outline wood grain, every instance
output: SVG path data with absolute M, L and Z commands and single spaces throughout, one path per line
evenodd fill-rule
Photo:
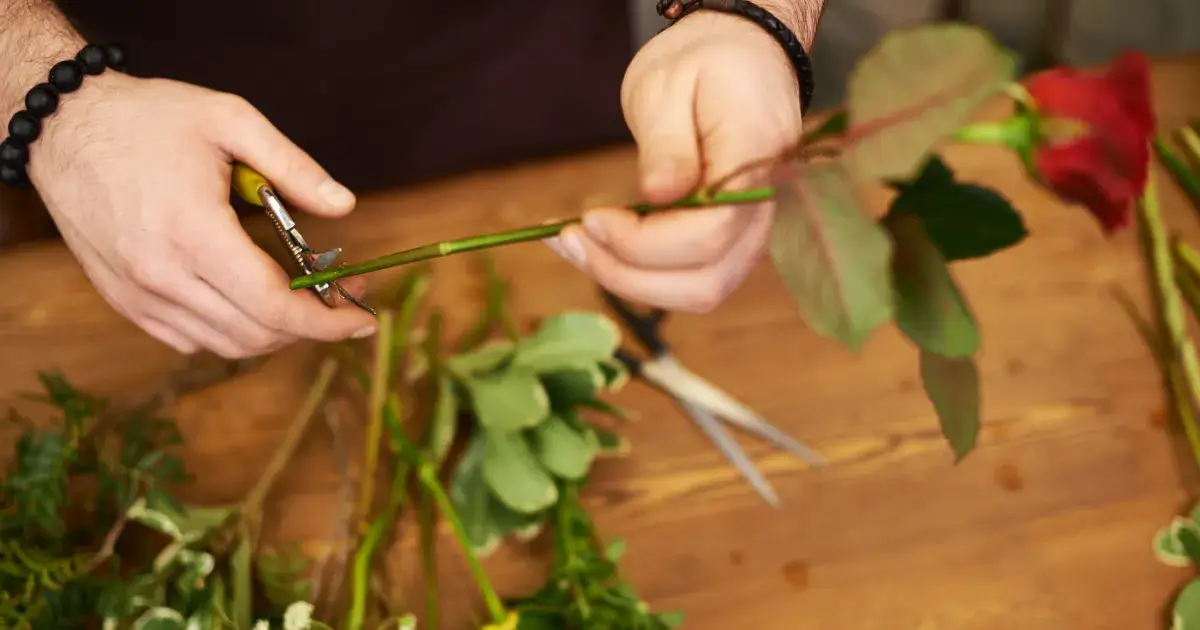
M 631 458 L 604 463 L 588 496 L 604 534 L 628 539 L 627 574 L 656 608 L 683 610 L 690 628 L 850 628 L 890 630 L 1132 629 L 1160 627 L 1161 609 L 1186 574 L 1155 564 L 1148 541 L 1184 500 L 1162 424 L 1162 403 L 1152 361 L 1109 291 L 1117 282 L 1142 299 L 1142 270 L 1132 232 L 1107 241 L 1081 209 L 1062 206 L 1027 180 L 1013 157 L 997 149 L 955 148 L 945 153 L 962 178 L 994 184 L 1026 215 L 1032 237 L 1012 252 L 956 267 L 984 330 L 985 427 L 980 449 L 955 468 L 917 381 L 915 353 L 893 329 L 879 332 L 857 357 L 807 332 L 768 265 L 762 265 L 727 303 L 708 316 L 676 316 L 667 330 L 683 360 L 834 460 L 829 468 L 813 472 L 758 442 L 744 442 L 784 499 L 778 512 L 766 507 L 669 400 L 637 383 L 615 400 L 640 412 L 640 420 L 624 428 L 635 447 Z M 128 324 L 97 296 L 62 245 L 43 244 L 19 248 L 0 257 L 0 403 L 8 406 L 34 387 L 36 370 L 60 369 L 81 385 L 111 394 L 138 391 L 159 378 L 179 358 Z M 576 213 L 587 205 L 633 199 L 634 152 L 622 147 L 568 160 L 457 179 L 362 201 L 352 218 L 337 222 L 302 219 L 314 247 L 341 245 L 354 260 L 438 239 L 525 225 Z M 247 491 L 300 401 L 312 370 L 308 348 L 296 347 L 271 360 L 263 370 L 180 402 L 177 411 L 191 444 L 186 459 L 199 476 L 186 495 L 203 504 L 231 502 Z M 311 554 L 323 554 L 339 504 L 330 436 L 323 428 L 311 433 L 269 503 L 268 540 L 300 542 Z M 513 308 L 526 321 L 569 308 L 599 308 L 592 286 L 537 243 L 495 252 L 503 273 L 519 279 Z M 1156 64 L 1155 92 L 1164 129 L 1200 114 L 1200 59 L 1176 59 Z M 438 262 L 433 295 L 458 330 L 474 318 L 481 286 L 468 257 Z M 507 547 L 486 563 L 505 592 L 517 593 L 541 580 L 545 553 L 536 545 Z M 447 604 L 445 628 L 461 628 L 479 606 L 460 561 L 446 543 L 441 588 L 460 605 Z M 1200 236 L 1195 215 L 1174 189 L 1163 191 L 1172 224 L 1190 237 Z M 389 561 L 398 576 L 416 572 L 410 524 Z M 407 600 L 419 608 L 420 587 L 408 577 Z M 881 211 L 883 191 L 866 191 Z M 264 236 L 262 221 L 250 221 L 252 231 Z

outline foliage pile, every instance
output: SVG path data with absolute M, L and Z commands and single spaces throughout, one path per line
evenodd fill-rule
M 627 445 L 609 428 L 583 419 L 585 409 L 620 419 L 625 413 L 600 399 L 628 378 L 613 356 L 620 334 L 614 323 L 596 313 L 568 312 L 544 320 L 530 335 L 520 336 L 503 308 L 506 286 L 488 264 L 489 297 L 477 326 L 459 342 L 456 353 L 442 354 L 441 312 L 430 310 L 422 327 L 415 326 L 429 282 L 428 268 L 415 268 L 399 285 L 381 313 L 381 330 L 371 353 L 343 343 L 322 360 L 313 387 L 262 477 L 241 503 L 226 507 L 183 506 L 172 494 L 188 477 L 176 452 L 182 441 L 174 422 L 159 415 L 157 403 L 132 410 L 111 409 L 108 402 L 77 391 L 59 374 L 42 375 L 43 400 L 60 414 L 53 423 L 27 424 L 0 489 L 0 628 L 104 627 L 142 630 L 308 628 L 412 628 L 416 618 L 386 596 L 377 564 L 399 520 L 411 511 L 419 525 L 427 593 L 424 626 L 437 627 L 436 514 L 448 521 L 487 605 L 486 628 L 669 628 L 680 623 L 675 615 L 653 613 L 617 575 L 621 541 L 601 543 L 578 497 L 596 458 L 624 453 Z M 364 393 L 368 432 L 364 474 L 354 515 L 357 536 L 347 562 L 329 569 L 346 588 L 319 598 L 320 575 L 295 551 L 273 552 L 258 543 L 262 504 L 314 419 L 331 410 L 326 404 L 339 390 Z M 552 528 L 555 552 L 546 585 L 528 597 L 501 600 L 479 562 L 506 537 L 530 538 Z M 378 493 L 372 484 L 386 469 L 393 481 Z M 76 505 L 96 506 L 85 515 L 70 514 Z

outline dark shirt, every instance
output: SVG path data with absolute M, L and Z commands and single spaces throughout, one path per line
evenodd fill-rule
M 57 0 L 60 7 L 89 42 L 123 42 L 130 52 L 129 73 L 176 79 L 243 96 L 335 176 L 357 192 L 394 187 L 469 170 L 558 154 L 629 140 L 619 105 L 620 83 L 632 50 L 627 3 L 621 0 L 323 0 Z

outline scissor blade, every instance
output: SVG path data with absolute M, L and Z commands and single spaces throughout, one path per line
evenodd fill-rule
M 707 411 L 685 400 L 679 399 L 680 404 L 707 436 L 741 473 L 749 482 L 762 499 L 773 507 L 779 507 L 779 499 L 772 486 L 757 468 L 728 432 L 721 425 L 718 419 Z
M 678 398 L 703 408 L 741 428 L 769 441 L 778 448 L 783 449 L 802 461 L 818 467 L 826 465 L 828 461 L 809 447 L 775 427 L 747 406 L 733 398 L 711 383 L 684 367 L 669 354 L 652 360 L 644 361 L 642 367 L 643 377 L 670 392 Z

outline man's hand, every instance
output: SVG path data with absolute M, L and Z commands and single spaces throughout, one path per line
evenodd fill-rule
M 42 137 L 31 146 L 30 175 L 67 243 L 107 302 L 152 335 L 184 353 L 205 349 L 233 359 L 266 353 L 300 337 L 331 341 L 374 333 L 375 320 L 357 308 L 330 309 L 309 292 L 291 292 L 285 272 L 246 235 L 229 204 L 231 161 L 241 161 L 263 174 L 293 206 L 322 216 L 339 216 L 351 211 L 356 199 L 243 99 L 174 81 L 131 78 L 113 71 L 86 79 L 81 90 L 63 97 L 59 111 L 46 120 Z M 345 287 L 356 294 L 364 285 L 351 283 Z
M 683 19 L 648 42 L 629 65 L 621 94 L 625 117 L 638 145 L 642 198 L 654 203 L 668 203 L 734 172 L 748 164 L 779 153 L 798 141 L 802 129 L 798 82 L 787 55 L 768 33 L 743 17 L 702 10 Z M 571 227 L 549 243 L 552 248 L 611 291 L 626 298 L 672 310 L 708 312 L 725 299 L 757 263 L 765 249 L 773 214 L 772 203 L 759 205 L 662 212 L 642 218 L 627 210 L 613 208 L 593 209 L 585 215 L 583 225 Z M 765 185 L 765 172 L 749 172 L 728 182 L 726 188 L 747 188 Z

